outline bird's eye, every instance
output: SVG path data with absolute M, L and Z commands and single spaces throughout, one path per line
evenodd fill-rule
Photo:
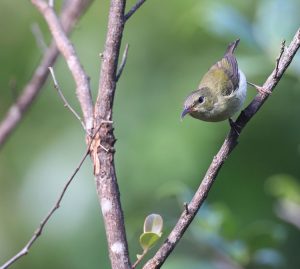
M 200 104 L 204 102 L 204 97 L 202 96 L 200 96 L 198 100 L 198 101 Z

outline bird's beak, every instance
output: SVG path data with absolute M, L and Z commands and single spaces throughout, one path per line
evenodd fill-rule
M 185 107 L 181 114 L 181 122 L 187 113 L 188 114 L 190 111 L 190 109 L 186 107 L 186 109 Z

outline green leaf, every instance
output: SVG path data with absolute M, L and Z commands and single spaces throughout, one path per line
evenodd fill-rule
M 147 251 L 149 249 L 159 240 L 160 236 L 160 235 L 157 234 L 152 232 L 148 232 L 141 234 L 140 239 L 140 243 L 144 251 Z
M 146 217 L 144 224 L 144 233 L 154 233 L 158 236 L 160 237 L 162 234 L 163 225 L 163 221 L 162 217 L 158 214 L 151 214 Z

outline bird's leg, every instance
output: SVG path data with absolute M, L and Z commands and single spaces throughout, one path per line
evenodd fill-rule
M 267 90 L 262 87 L 247 81 L 247 85 L 248 84 L 254 87 L 259 93 L 264 95 L 267 94 L 268 94 L 268 95 L 272 93 L 270 90 Z
M 231 118 L 228 119 L 230 127 L 235 131 L 238 136 L 240 135 L 239 129 L 240 131 L 240 126 L 234 122 Z

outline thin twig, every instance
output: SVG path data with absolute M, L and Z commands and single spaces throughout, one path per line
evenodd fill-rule
M 54 6 L 54 0 L 49 0 L 48 3 L 51 8 L 55 7 Z
M 148 269 L 160 268 L 177 244 L 192 221 L 208 195 L 209 191 L 217 177 L 219 171 L 230 154 L 237 144 L 237 140 L 239 136 L 232 127 L 229 133 L 219 151 L 212 161 L 198 189 L 189 204 L 189 215 L 184 209 L 177 223 L 161 247 L 156 253 L 153 258 L 149 260 L 143 268 Z M 300 30 L 299 28 L 289 47 L 285 49 L 281 57 L 280 63 L 278 65 L 278 70 L 275 68 L 262 87 L 266 90 L 273 91 L 296 54 L 300 46 Z M 244 128 L 252 117 L 256 114 L 263 104 L 268 99 L 269 95 L 258 94 L 245 110 L 241 112 L 236 122 L 236 123 L 240 128 L 240 134 Z M 277 78 L 274 76 L 277 72 Z
M 4 264 L 0 267 L 0 269 L 5 269 L 7 268 L 14 263 L 19 259 L 27 254 L 32 246 L 38 238 L 42 233 L 45 226 L 54 213 L 60 206 L 60 204 L 69 186 L 80 169 L 87 157 L 90 153 L 91 146 L 98 132 L 102 125 L 103 124 L 110 124 L 113 122 L 111 121 L 102 121 L 99 126 L 95 131 L 93 135 L 91 136 L 85 152 L 76 168 L 70 177 L 66 182 L 61 193 L 58 198 L 54 206 L 53 207 L 46 216 L 41 222 L 39 226 L 34 233 L 34 234 L 28 242 L 23 248 L 22 250 L 17 253 L 17 254 Z
M 73 46 L 66 34 L 53 8 L 50 7 L 45 1 L 41 0 L 31 0 L 32 4 L 36 6 L 46 21 L 59 50 L 64 57 L 67 63 L 76 84 L 76 92 L 82 111 L 85 124 L 85 129 L 89 135 L 92 133 L 93 123 L 93 104 L 90 87 L 89 79 L 79 60 L 79 59 Z
M 138 0 L 134 6 L 125 14 L 124 19 L 126 21 L 142 6 L 146 0 Z
M 52 67 L 49 67 L 49 70 L 52 77 L 54 83 L 54 87 L 57 91 L 64 104 L 64 107 L 68 108 L 71 112 L 80 122 L 84 130 L 85 130 L 85 126 L 81 118 L 76 112 L 70 105 L 63 94 L 58 83 L 57 79 L 56 79 L 54 71 Z
M 31 26 L 31 30 L 35 38 L 37 45 L 43 54 L 45 54 L 47 50 L 47 46 L 42 33 L 40 28 L 38 24 L 37 23 L 33 23 Z
M 123 54 L 121 63 L 119 68 L 117 72 L 116 79 L 116 81 L 118 81 L 122 74 L 124 67 L 125 67 L 128 54 L 129 44 L 126 44 Z
M 279 63 L 284 52 L 285 46 L 286 41 L 284 39 L 281 44 L 281 47 L 279 55 L 276 60 L 276 66 L 275 71 L 276 69 L 274 77 L 277 78 L 278 76 L 278 71 Z
M 26 112 L 37 96 L 45 82 L 49 73 L 48 68 L 49 66 L 53 66 L 59 54 L 56 44 L 53 40 L 51 44 L 44 55 L 39 65 L 33 73 L 33 75 L 31 79 L 28 83 L 23 89 L 19 97 L 15 103 L 11 106 L 3 119 L 0 123 L 0 148 L 2 147 L 11 134 L 18 124 L 23 118 Z M 66 33 L 70 33 L 80 16 L 83 15 L 93 0 L 73 0 L 72 5 L 67 5 L 63 10 L 61 14 L 61 22 Z
M 132 269 L 135 269 L 136 267 L 142 260 L 147 253 L 148 252 L 148 248 L 147 250 L 146 248 L 140 256 L 139 254 L 137 259 L 132 266 Z
M 55 204 L 53 207 L 42 221 L 37 229 L 34 233 L 34 234 L 28 242 L 23 248 L 22 250 L 0 267 L 0 269 L 5 269 L 7 268 L 14 263 L 19 259 L 27 254 L 34 243 L 42 233 L 45 226 L 54 213 L 60 206 L 60 204 L 69 186 L 73 180 L 75 176 L 80 169 L 86 158 L 89 154 L 90 150 L 90 146 L 93 140 L 92 139 L 86 150 L 75 170 L 65 184 L 64 187 Z

